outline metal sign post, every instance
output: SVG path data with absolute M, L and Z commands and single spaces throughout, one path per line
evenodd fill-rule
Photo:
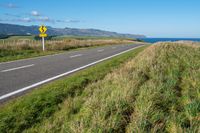
M 39 30 L 41 34 L 39 35 L 42 39 L 42 48 L 44 52 L 45 50 L 45 43 L 44 38 L 47 37 L 47 34 L 45 34 L 47 30 L 47 28 L 46 27 L 42 25 L 43 26 L 40 26 Z
M 45 46 L 44 41 L 44 37 L 42 37 L 42 39 L 43 51 L 45 51 Z

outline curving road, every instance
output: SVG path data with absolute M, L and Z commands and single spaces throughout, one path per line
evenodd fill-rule
M 76 51 L 68 52 L 60 54 L 41 57 L 16 61 L 4 63 L 0 63 L 0 101 L 4 101 L 21 94 L 29 90 L 38 86 L 59 78 L 70 74 L 103 61 L 124 53 L 143 45 L 131 44 L 125 44 L 123 45 L 119 45 L 107 46 L 89 49 L 80 50 Z

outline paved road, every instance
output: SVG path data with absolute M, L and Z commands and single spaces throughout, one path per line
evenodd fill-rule
M 118 55 L 129 51 L 141 45 L 133 45 L 128 44 L 124 45 L 107 46 L 89 49 L 80 50 L 76 51 L 68 52 L 60 54 L 42 57 L 22 60 L 5 63 L 0 63 L 0 101 L 4 100 L 19 94 L 23 93 L 28 90 L 43 84 L 72 73 L 90 66 Z

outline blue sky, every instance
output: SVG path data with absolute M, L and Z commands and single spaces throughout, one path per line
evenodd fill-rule
M 143 34 L 149 37 L 185 37 L 200 38 L 200 0 L 0 0 L 0 23 L 7 23 L 27 25 L 39 25 L 43 24 L 48 25 L 54 27 L 62 28 L 66 27 L 81 28 L 92 28 L 113 31 L 122 33 Z

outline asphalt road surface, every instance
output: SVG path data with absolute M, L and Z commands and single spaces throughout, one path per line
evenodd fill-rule
M 0 63 L 0 101 L 7 100 L 12 97 L 19 95 L 31 89 L 43 84 L 70 74 L 90 66 L 119 55 L 141 46 L 136 44 L 126 44 L 122 45 L 117 45 L 100 47 L 75 51 L 68 52 L 59 54 L 29 59 L 21 60 L 10 62 L 4 63 Z

